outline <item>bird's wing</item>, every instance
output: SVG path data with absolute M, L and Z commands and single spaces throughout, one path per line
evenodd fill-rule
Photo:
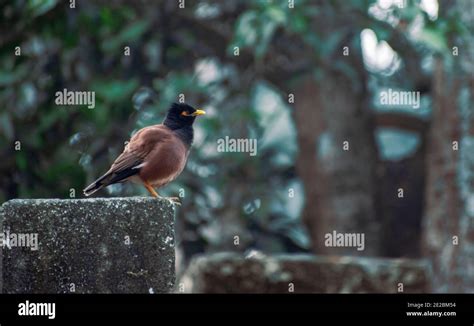
M 144 166 L 146 157 L 148 156 L 151 151 L 171 137 L 170 133 L 170 129 L 163 125 L 156 125 L 141 129 L 134 135 L 125 147 L 124 151 L 120 154 L 106 173 L 83 190 L 86 195 L 90 195 L 102 188 L 108 185 L 124 181 L 128 178 L 139 173 L 141 168 Z
M 170 138 L 169 129 L 162 125 L 158 125 L 154 126 L 148 127 L 142 129 L 134 135 L 126 146 L 123 152 L 117 158 L 112 165 L 109 171 L 117 173 L 125 170 L 132 169 L 138 171 L 148 155 L 156 146 Z

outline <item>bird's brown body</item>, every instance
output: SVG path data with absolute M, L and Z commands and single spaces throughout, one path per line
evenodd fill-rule
M 167 127 L 163 125 L 156 125 L 148 127 L 142 129 L 134 135 L 126 146 L 123 152 L 115 161 L 109 171 L 119 170 L 124 166 L 128 166 L 138 163 L 139 171 L 137 175 L 130 177 L 130 181 L 140 181 L 157 188 L 161 187 L 172 181 L 181 173 L 185 166 L 189 152 L 189 148 Z
M 193 131 L 192 126 L 195 116 L 205 113 L 201 110 L 197 110 L 185 104 L 174 104 L 170 109 L 164 123 L 143 128 L 133 136 L 107 172 L 84 190 L 85 195 L 89 196 L 100 189 L 111 184 L 127 181 L 142 183 L 153 196 L 160 197 L 154 188 L 162 187 L 175 179 L 184 169 L 193 137 Z

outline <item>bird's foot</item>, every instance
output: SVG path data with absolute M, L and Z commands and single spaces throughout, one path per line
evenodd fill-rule
M 179 197 L 161 197 L 167 200 L 173 205 L 175 205 L 180 206 L 181 204 Z

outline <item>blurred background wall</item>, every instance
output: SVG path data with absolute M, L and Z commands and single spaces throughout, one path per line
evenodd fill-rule
M 0 202 L 13 198 L 82 197 L 82 189 L 108 167 L 135 130 L 162 121 L 168 105 L 184 95 L 186 103 L 207 109 L 208 115 L 195 124 L 196 139 L 186 170 L 177 181 L 167 187 L 164 194 L 181 196 L 183 205 L 177 210 L 178 272 L 195 254 L 256 249 L 269 253 L 308 252 L 318 254 L 427 258 L 433 263 L 435 291 L 474 291 L 474 118 L 473 109 L 474 53 L 474 11 L 472 0 L 451 0 L 255 1 L 96 1 L 16 0 L 0 5 Z M 365 250 L 325 247 L 324 236 L 331 231 L 365 233 Z M 63 89 L 96 92 L 95 108 L 55 105 L 54 93 Z M 218 152 L 217 141 L 226 137 L 258 140 L 258 154 Z M 421 95 L 419 108 L 381 103 L 381 94 L 389 90 L 417 92 Z M 110 187 L 98 196 L 147 195 L 144 189 L 129 184 Z

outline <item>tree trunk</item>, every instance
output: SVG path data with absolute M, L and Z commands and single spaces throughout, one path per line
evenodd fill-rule
M 295 93 L 295 103 L 294 118 L 297 126 L 299 153 L 296 164 L 298 173 L 304 185 L 306 201 L 303 216 L 312 240 L 312 250 L 319 254 L 378 255 L 380 251 L 380 222 L 377 218 L 376 199 L 376 183 L 375 174 L 377 163 L 377 154 L 373 133 L 374 129 L 372 113 L 366 105 L 368 96 L 365 87 L 365 77 L 361 61 L 358 61 L 360 78 L 356 83 L 341 72 L 329 71 L 323 74 L 326 79 L 317 81 L 311 76 L 304 79 Z M 325 235 L 334 231 L 341 233 L 363 233 L 365 238 L 365 247 L 362 252 L 353 247 L 333 247 L 325 245 Z M 348 142 L 349 150 L 344 150 L 344 141 Z M 354 88 L 354 84 L 362 86 L 358 89 Z
M 474 280 L 472 276 L 474 272 L 474 226 L 472 222 L 474 218 L 474 115 L 472 110 L 474 82 L 474 41 L 464 43 L 459 45 L 459 57 L 453 57 L 456 73 L 445 75 L 446 68 L 440 58 L 437 60 L 433 83 L 435 91 L 432 124 L 429 136 L 427 163 L 426 208 L 423 223 L 423 253 L 432 261 L 434 274 L 433 289 L 438 292 L 474 292 Z M 458 2 L 463 22 L 471 32 L 474 27 L 473 5 L 470 0 Z M 458 150 L 453 142 L 459 142 Z

